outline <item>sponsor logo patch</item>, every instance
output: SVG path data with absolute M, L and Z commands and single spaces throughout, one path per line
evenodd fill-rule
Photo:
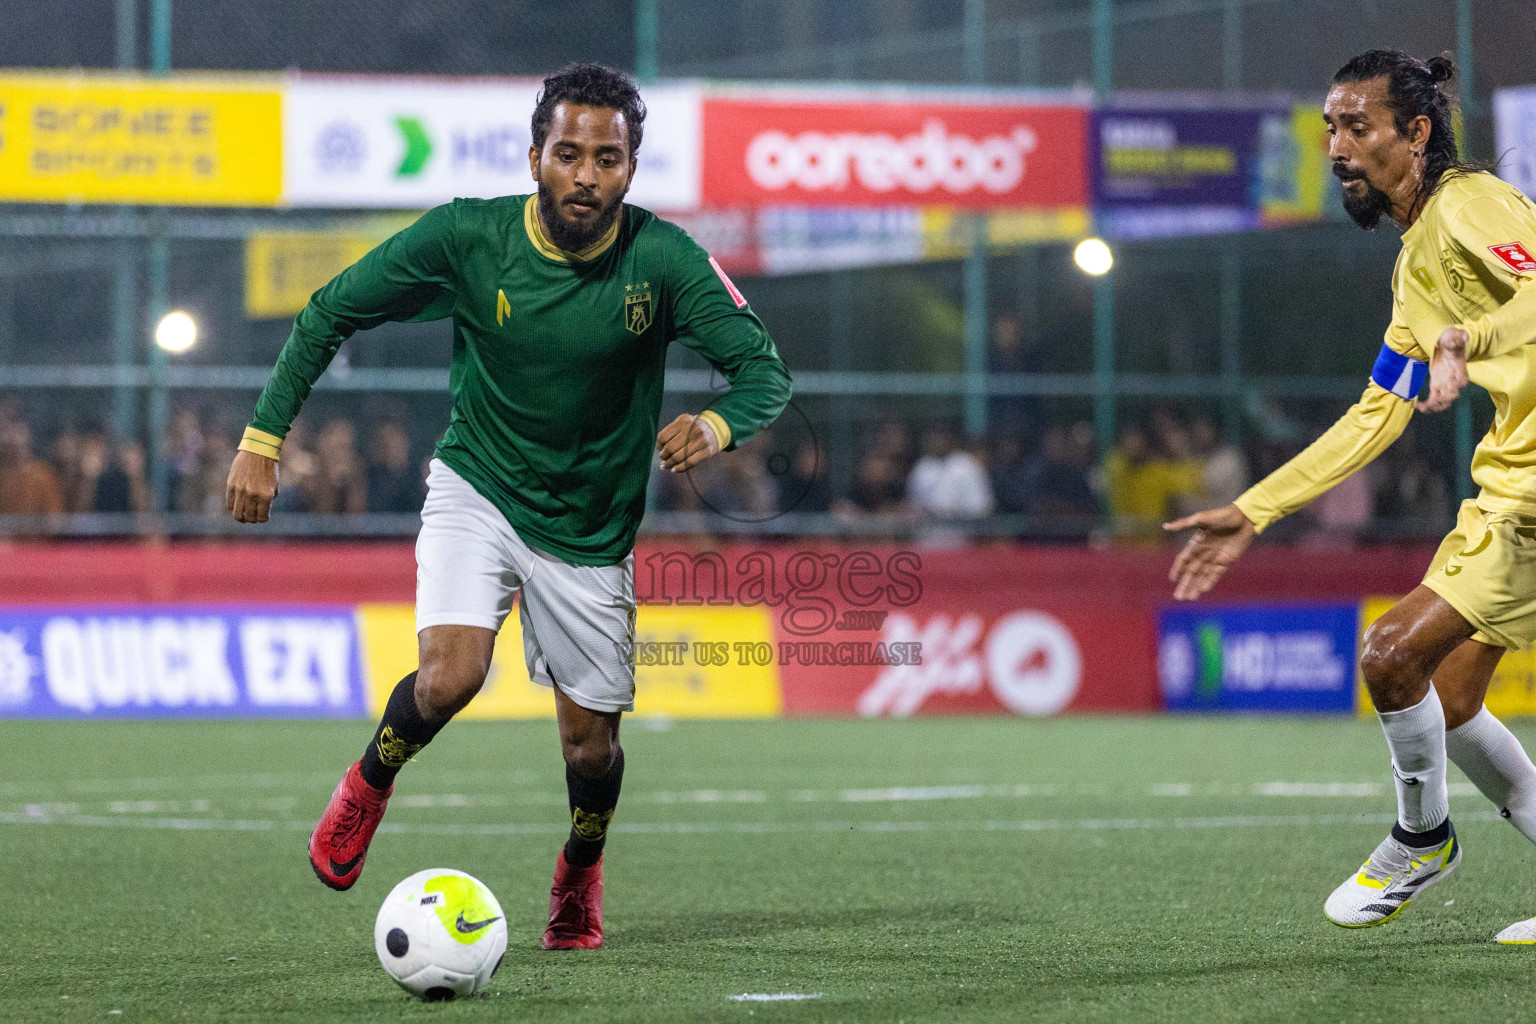
M 1512 242 L 1488 247 L 1489 249 L 1507 265 L 1517 272 L 1523 273 L 1536 271 L 1536 261 L 1528 252 L 1521 243 Z
M 1412 275 L 1426 290 L 1434 301 L 1439 301 L 1439 294 L 1434 282 L 1429 273 L 1426 267 L 1417 267 L 1412 270 Z

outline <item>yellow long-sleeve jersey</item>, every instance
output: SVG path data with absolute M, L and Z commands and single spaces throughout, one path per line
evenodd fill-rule
M 1494 423 L 1475 451 L 1472 478 L 1481 489 L 1477 504 L 1488 511 L 1536 515 L 1536 344 L 1536 219 L 1536 203 L 1490 173 L 1449 171 L 1415 223 L 1402 235 L 1402 248 L 1393 275 L 1393 317 L 1367 387 L 1359 401 L 1312 445 L 1242 495 L 1236 504 L 1259 530 L 1303 506 L 1371 461 L 1405 430 L 1441 332 L 1450 325 L 1468 330 L 1467 360 L 1469 380 L 1487 389 L 1497 409 Z

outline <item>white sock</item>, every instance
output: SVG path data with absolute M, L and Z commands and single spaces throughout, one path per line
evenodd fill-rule
M 1399 711 L 1378 713 L 1391 752 L 1399 809 L 1399 823 L 1409 832 L 1426 832 L 1437 827 L 1448 818 L 1448 797 L 1446 785 L 1447 762 L 1443 708 L 1432 684 L 1425 697 L 1418 705 Z
M 1529 839 L 1536 841 L 1536 769 L 1518 739 L 1484 706 L 1475 717 L 1445 735 L 1445 745 L 1448 756 L 1519 831 Z

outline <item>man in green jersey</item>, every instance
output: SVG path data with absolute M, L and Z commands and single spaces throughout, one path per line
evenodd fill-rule
M 646 109 L 627 75 L 587 63 L 546 78 L 533 115 L 530 159 L 537 195 L 458 200 L 432 210 L 317 291 L 300 315 L 255 409 L 229 476 L 227 506 L 239 522 L 266 522 L 276 485 L 282 439 L 313 385 L 347 336 L 387 321 L 454 320 L 451 421 L 431 464 L 416 553 L 419 668 L 397 684 L 366 753 L 343 777 L 309 842 L 310 863 L 323 883 L 342 891 L 356 882 L 399 770 L 480 690 L 490 666 L 495 636 L 518 594 L 528 674 L 553 690 L 567 773 L 573 829 L 557 860 L 545 948 L 593 948 L 601 944 L 602 849 L 619 794 L 624 758 L 618 741 L 620 714 L 633 709 L 634 547 L 654 446 L 665 469 L 680 473 L 747 440 L 778 417 L 790 397 L 790 378 L 760 320 L 716 263 L 681 229 L 623 201 L 635 171 Z M 724 375 L 731 388 L 699 415 L 681 415 L 657 434 L 666 347 L 674 339 L 698 352 Z

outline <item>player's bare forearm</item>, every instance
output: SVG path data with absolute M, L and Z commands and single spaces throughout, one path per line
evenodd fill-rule
M 226 508 L 239 523 L 260 523 L 268 521 L 271 504 L 276 494 L 278 479 L 278 461 L 249 451 L 238 451 L 233 461 L 226 485 Z
M 719 452 L 720 445 L 713 429 L 702 417 L 684 414 L 677 417 L 659 433 L 656 444 L 660 456 L 662 468 L 675 473 L 685 472 Z
M 1252 543 L 1257 534 L 1256 527 L 1235 503 L 1166 523 L 1164 529 L 1171 533 L 1192 529 L 1196 531 L 1178 555 L 1169 573 L 1169 580 L 1175 584 L 1175 600 L 1193 600 L 1208 592 L 1236 560 Z
M 1439 412 L 1450 407 L 1468 382 L 1467 357 L 1468 331 L 1458 326 L 1451 326 L 1444 329 L 1438 340 L 1429 371 L 1429 390 L 1424 399 L 1415 403 L 1417 411 L 1428 413 Z

